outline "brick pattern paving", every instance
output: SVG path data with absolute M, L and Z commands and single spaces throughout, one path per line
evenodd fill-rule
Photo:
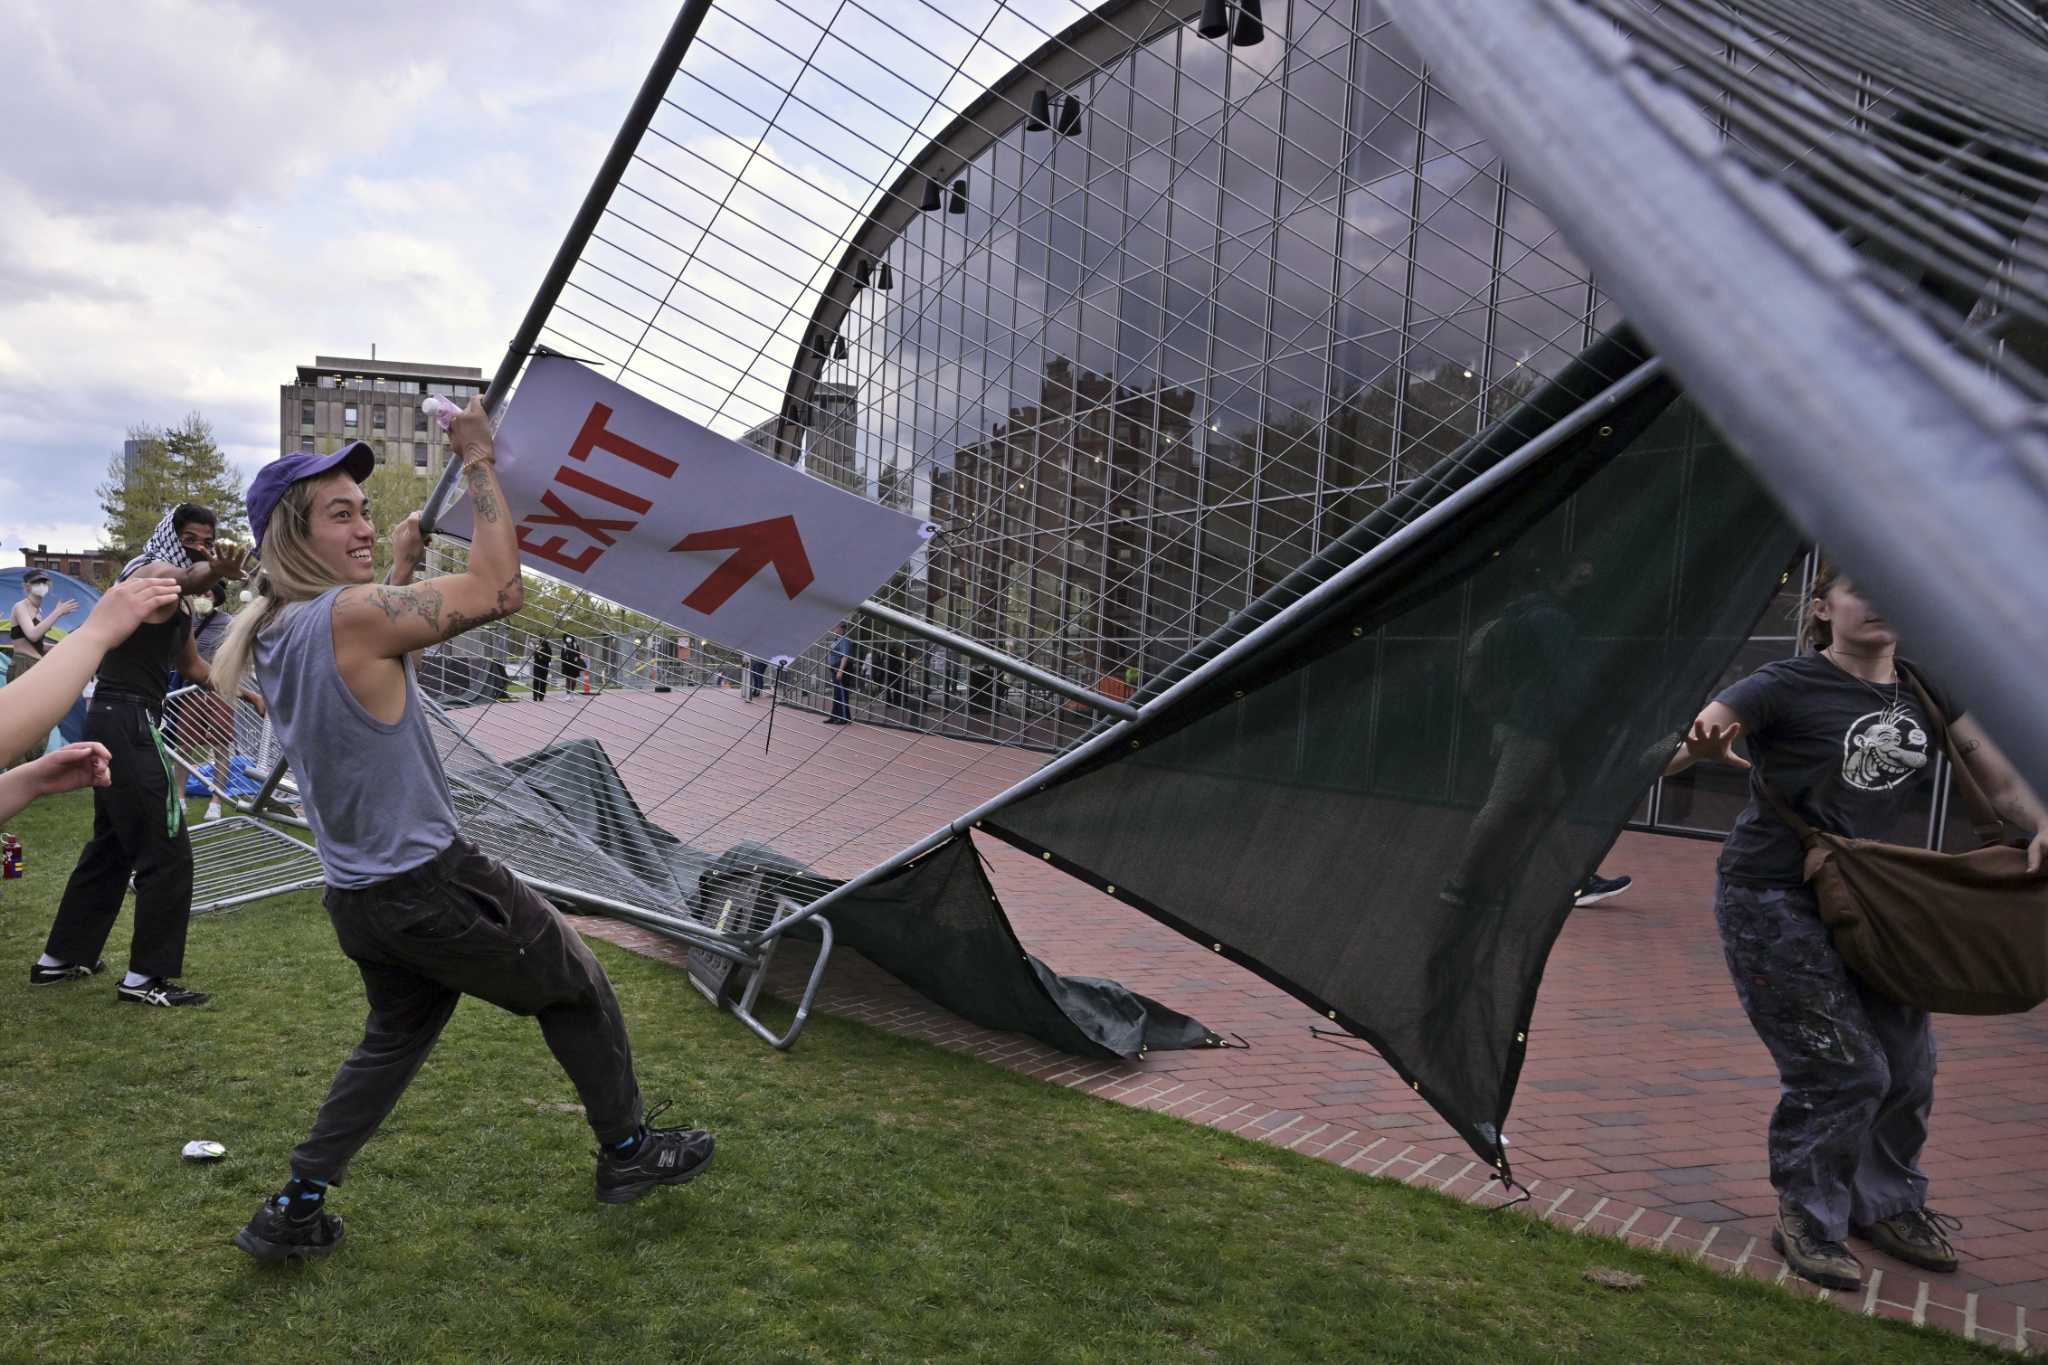
M 1940 1074 L 1927 1165 L 1935 1207 L 1964 1217 L 1962 1272 L 1933 1279 L 1860 1245 L 1867 1285 L 1856 1295 L 1829 1295 L 1788 1277 L 1768 1243 L 1772 1198 L 1761 1139 L 1776 1095 L 1775 1073 L 1729 988 L 1710 912 L 1714 844 L 1629 834 L 1606 867 L 1638 878 L 1628 895 L 1574 914 L 1550 961 L 1508 1133 L 1516 1174 L 1530 1192 L 1517 1210 L 1583 1231 L 1609 1234 L 1827 1298 L 1850 1310 L 1922 1321 L 2002 1346 L 2048 1347 L 2048 1011 L 1999 1019 L 1939 1018 Z M 1250 1048 L 1157 1054 L 1128 1065 L 1077 1060 L 1015 1035 L 990 1032 L 942 1011 L 849 952 L 835 962 L 819 995 L 819 1009 L 917 1037 L 1050 1081 L 1306 1153 L 1365 1174 L 1428 1186 L 1476 1204 L 1500 1204 L 1506 1195 L 1455 1134 L 1373 1054 L 1309 1036 L 1319 1016 L 1249 973 L 1027 855 L 984 841 L 996 886 L 1025 946 L 1059 971 L 1111 976 L 1250 1043 Z M 654 733 L 647 698 L 599 698 L 547 719 L 566 733 L 603 737 L 643 806 L 682 837 L 717 848 L 706 832 L 768 834 L 770 821 L 747 814 L 774 805 L 774 822 L 797 817 L 807 801 L 821 809 L 805 840 L 840 875 L 870 853 L 900 846 L 1030 768 L 1029 755 L 891 732 L 832 731 L 804 714 L 782 713 L 770 757 L 731 694 L 705 694 L 689 702 L 705 719 Z M 505 705 L 482 712 L 478 732 L 501 754 L 534 747 L 533 718 L 503 716 Z M 675 962 L 675 945 L 640 928 L 586 918 L 584 931 Z M 665 800 L 693 766 L 676 750 L 701 735 L 720 779 Z M 792 943 L 777 963 L 771 984 L 792 998 L 810 950 Z M 897 806 L 863 800 L 862 766 L 874 766 L 879 791 L 926 794 Z

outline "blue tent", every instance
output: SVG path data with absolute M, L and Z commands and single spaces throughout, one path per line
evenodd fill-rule
M 85 580 L 56 571 L 47 571 L 51 582 L 51 592 L 45 603 L 50 604 L 69 598 L 78 601 L 79 610 L 68 617 L 55 629 L 60 633 L 79 626 L 99 600 L 100 590 Z M 18 566 L 0 569 L 0 633 L 4 633 L 13 608 L 24 596 L 23 579 L 31 570 Z M 86 713 L 85 702 L 81 699 L 70 710 L 57 727 L 66 742 L 75 742 L 84 736 Z

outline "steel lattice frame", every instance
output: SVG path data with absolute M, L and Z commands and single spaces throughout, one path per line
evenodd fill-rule
M 500 407 L 535 342 L 581 358 L 666 406 L 858 492 L 934 519 L 942 535 L 884 590 L 863 632 L 881 665 L 856 727 L 826 734 L 802 714 L 827 704 L 820 650 L 774 681 L 781 721 L 746 701 L 747 661 L 574 591 L 532 592 L 520 617 L 446 645 L 423 666 L 443 697 L 453 740 L 497 761 L 580 737 L 598 739 L 646 815 L 707 856 L 744 841 L 771 845 L 832 876 L 875 875 L 1015 789 L 1050 755 L 1106 742 L 1118 725 L 1037 686 L 1004 693 L 981 664 L 921 640 L 905 621 L 949 628 L 995 653 L 1112 699 L 1169 705 L 1196 640 L 1237 647 L 1236 612 L 1618 324 L 1622 313 L 1536 202 L 1560 204 L 1582 248 L 1612 241 L 1575 230 L 1594 199 L 1558 131 L 1544 156 L 1510 136 L 1507 84 L 1438 49 L 1464 41 L 1513 64 L 1506 37 L 1459 38 L 1455 22 L 1372 0 L 1268 0 L 1260 43 L 1198 35 L 1191 0 L 1114 0 L 1091 10 L 1068 0 L 769 0 L 745 6 L 690 0 L 491 388 Z M 532 700 L 536 646 L 572 627 L 583 637 L 596 694 Z M 1585 56 L 1636 7 L 1551 1 L 1513 7 Z M 1585 421 L 1647 372 L 1604 376 L 1577 397 Z M 1866 117 L 1892 95 L 1862 73 L 1834 92 Z M 1719 439 L 1697 415 L 1680 414 L 1663 437 L 1679 445 Z M 1785 485 L 1787 501 L 1832 539 L 1842 519 Z M 2017 297 L 2033 257 L 2016 248 L 1999 279 Z M 1472 106 L 1516 151 L 1510 169 L 1467 108 Z M 1406 33 L 1424 36 L 1439 65 L 1428 70 Z M 1733 113 L 1708 139 L 1739 145 Z M 1749 411 L 1714 390 L 1715 416 Z

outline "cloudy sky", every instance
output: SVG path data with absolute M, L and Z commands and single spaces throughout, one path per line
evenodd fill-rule
M 128 427 L 204 413 L 246 477 L 278 447 L 278 386 L 316 354 L 366 355 L 493 367 L 676 11 L 671 0 L 446 0 L 430 9 L 396 0 L 357 0 L 346 6 L 158 0 L 110 8 L 61 0 L 11 0 L 0 8 L 0 50 L 9 53 L 10 79 L 0 86 L 0 124 L 11 131 L 0 175 L 0 565 L 17 563 L 21 544 L 96 545 L 101 521 L 94 491 Z

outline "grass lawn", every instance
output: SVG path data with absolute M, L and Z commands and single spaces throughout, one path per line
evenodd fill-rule
M 393 1118 L 333 1198 L 350 1238 L 330 1260 L 278 1268 L 255 1265 L 227 1240 L 272 1189 L 361 1023 L 361 986 L 310 894 L 198 920 L 192 930 L 187 980 L 216 998 L 202 1010 L 156 1011 L 113 1003 L 113 976 L 29 991 L 25 978 L 91 816 L 87 797 L 49 800 L 16 817 L 31 875 L 0 888 L 0 1358 L 162 1360 L 1190 1361 L 1939 1361 L 1990 1358 L 1950 1336 L 1874 1321 L 1509 1214 L 1492 1214 L 1167 1118 L 1129 1110 L 825 1016 L 790 1055 L 773 1053 L 699 1000 L 674 969 L 596 944 L 629 1016 L 645 1092 L 719 1134 L 718 1164 L 696 1184 L 613 1209 L 592 1199 L 590 1135 L 533 1024 L 468 1000 Z M 1640 1271 L 1649 1284 L 1633 1294 L 1598 1288 L 1582 1277 L 1594 1265 Z M 214 1167 L 183 1164 L 178 1148 L 192 1137 L 223 1141 L 230 1155 Z M 129 932 L 125 915 L 107 954 L 118 972 Z

